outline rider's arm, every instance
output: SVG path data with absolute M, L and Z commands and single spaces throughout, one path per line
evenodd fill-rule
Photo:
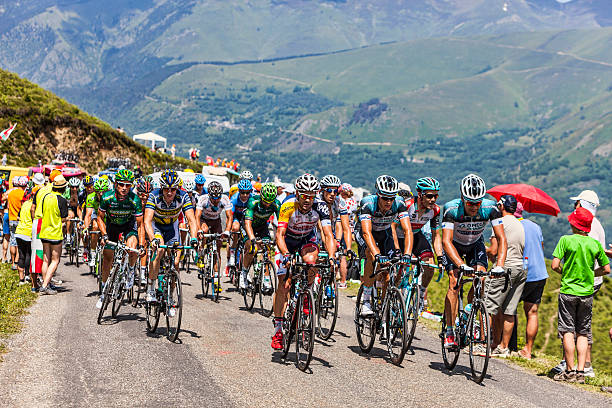
M 189 226 L 190 232 L 191 237 L 196 237 L 198 229 L 198 224 L 195 217 L 193 209 L 189 209 L 184 212 L 185 217 L 187 218 L 187 222 Z
M 497 239 L 495 235 L 493 235 L 490 240 L 490 245 L 486 249 L 487 255 L 489 259 L 492 263 L 494 263 L 497 256 L 498 247 L 498 243 Z
M 287 229 L 285 226 L 280 226 L 277 228 L 276 237 L 276 243 L 278 247 L 279 251 L 282 255 L 288 255 L 289 253 L 287 246 L 285 242 L 285 237 Z
M 380 251 L 376 244 L 372 234 L 372 225 L 371 220 L 361 220 L 361 230 L 363 239 L 364 239 L 369 250 L 373 256 L 380 254 Z
M 249 240 L 253 241 L 255 240 L 255 236 L 252 227 L 252 222 L 250 219 L 246 219 L 245 217 L 245 221 L 244 226 L 246 232 L 249 239 Z
M 334 237 L 333 234 L 331 226 L 323 226 L 322 229 L 323 233 L 322 236 L 324 237 L 325 247 L 329 255 L 329 259 L 334 259 L 335 255 L 336 247 L 336 242 Z
M 405 235 L 404 242 L 403 254 L 405 255 L 412 254 L 413 244 L 413 236 L 410 222 L 408 216 L 400 217 L 399 221 Z
M 434 229 L 436 230 L 432 230 L 432 235 L 433 247 L 436 255 L 439 259 L 442 256 L 443 252 L 442 238 L 439 229 Z
M 350 226 L 349 217 L 348 213 L 340 216 L 340 220 L 342 227 L 342 236 L 344 239 L 346 246 L 347 251 L 351 249 L 352 241 L 351 231 Z
M 397 234 L 397 224 L 395 221 L 391 223 L 391 229 L 394 246 L 395 249 L 400 249 L 399 246 L 399 240 Z
M 105 218 L 106 212 L 100 208 L 98 210 L 98 215 L 96 219 L 101 236 L 103 236 L 107 235 L 107 232 L 105 222 Z
M 493 230 L 498 241 L 497 260 L 496 266 L 503 267 L 505 262 L 507 251 L 507 242 L 505 234 L 503 227 L 503 223 L 499 225 L 494 225 Z
M 200 231 L 201 229 L 201 228 L 202 209 L 198 207 L 195 211 L 195 219 L 196 223 L 197 231 Z
M 232 209 L 228 209 L 227 211 L 226 209 L 226 226 L 225 231 L 230 233 L 232 225 L 233 221 L 233 213 Z
M 85 217 L 84 222 L 84 228 L 86 231 L 89 227 L 91 223 L 91 217 L 93 213 L 93 208 L 89 207 L 86 207 Z
M 138 244 L 144 246 L 145 242 L 145 232 L 143 220 L 144 216 L 140 215 L 135 217 L 136 222 L 137 226 L 138 242 Z
M 144 217 L 144 227 L 147 238 L 152 241 L 153 240 L 155 235 L 152 222 L 153 222 L 154 213 L 154 209 L 150 208 L 145 208 Z

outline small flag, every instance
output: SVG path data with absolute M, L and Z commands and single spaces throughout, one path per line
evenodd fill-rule
M 0 133 L 0 137 L 2 138 L 2 141 L 6 141 L 12 132 L 15 128 L 17 123 L 14 123 L 8 128 L 4 130 Z

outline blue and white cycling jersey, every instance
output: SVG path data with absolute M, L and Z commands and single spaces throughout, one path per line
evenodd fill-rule
M 461 199 L 456 199 L 446 203 L 443 208 L 443 217 L 442 228 L 447 229 L 454 230 L 453 239 L 454 242 L 461 245 L 470 245 L 474 243 L 481 237 L 488 222 L 493 226 L 503 225 L 502 215 L 497 208 L 495 201 L 484 199 L 476 216 L 472 217 L 465 215 L 464 208 L 464 204 Z
M 363 198 L 360 203 L 358 211 L 359 222 L 356 229 L 361 229 L 360 224 L 362 220 L 370 220 L 372 224 L 372 231 L 383 231 L 390 228 L 392 222 L 396 219 L 402 219 L 409 216 L 404 201 L 400 196 L 396 196 L 391 208 L 387 213 L 383 214 L 378 209 L 378 195 L 370 195 Z
M 177 221 L 181 212 L 185 212 L 189 210 L 195 211 L 191 200 L 188 194 L 184 191 L 178 190 L 173 201 L 169 204 L 166 203 L 163 198 L 163 194 L 161 189 L 154 189 L 149 195 L 145 208 L 154 210 L 154 221 L 159 224 L 171 224 Z
M 243 202 L 240 197 L 240 194 L 237 192 L 230 200 L 233 207 L 234 219 L 240 221 L 247 207 L 249 199 L 254 195 L 250 193 L 245 202 Z

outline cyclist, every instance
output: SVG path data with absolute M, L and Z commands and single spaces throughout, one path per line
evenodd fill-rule
M 69 187 L 64 194 L 64 198 L 66 198 L 68 202 L 68 217 L 66 223 L 66 247 L 70 247 L 72 243 L 71 241 L 72 237 L 71 233 L 72 233 L 73 224 L 71 220 L 76 217 L 81 218 L 80 198 L 82 194 L 80 190 L 81 186 L 81 180 L 76 177 L 73 177 L 69 180 L 68 185 Z
M 196 198 L 194 193 L 195 187 L 195 181 L 191 179 L 184 179 L 182 186 L 182 190 L 186 192 L 190 200 L 195 212 L 196 203 L 197 205 Z M 186 242 L 187 232 L 187 225 L 184 218 L 184 216 L 182 213 L 179 217 L 179 227 L 181 242 Z
M 151 267 L 149 273 L 148 290 L 146 298 L 147 303 L 157 301 L 153 283 L 157 278 L 161 261 L 164 256 L 165 249 L 159 249 L 159 244 L 172 245 L 180 242 L 179 225 L 179 217 L 182 213 L 187 220 L 192 236 L 190 245 L 197 245 L 196 233 L 197 227 L 191 200 L 186 192 L 179 189 L 180 179 L 176 171 L 172 170 L 164 170 L 161 175 L 159 180 L 161 188 L 154 190 L 150 193 L 145 209 L 144 224 L 146 234 L 157 254 L 151 262 Z M 174 260 L 175 268 L 179 271 L 180 251 Z
M 232 234 L 231 241 L 231 246 L 228 252 L 229 254 L 229 258 L 227 264 L 229 268 L 235 265 L 235 253 L 240 237 L 241 225 L 244 218 L 244 212 L 252 195 L 253 185 L 248 179 L 241 179 L 238 184 L 238 194 L 236 194 L 231 198 L 233 218 L 231 229 Z
M 404 199 L 409 217 L 413 234 L 413 254 L 428 264 L 433 264 L 434 250 L 439 263 L 441 263 L 443 252 L 441 236 L 438 232 L 440 227 L 440 217 L 441 209 L 436 203 L 439 193 L 440 185 L 436 179 L 429 177 L 423 177 L 416 180 L 416 186 L 417 196 L 415 197 L 407 190 Z M 424 298 L 426 290 L 432 280 L 434 271 L 433 268 L 427 266 L 423 268 L 420 291 L 420 306 L 424 308 Z M 429 222 L 432 235 L 433 251 L 432 246 L 421 229 Z M 400 228 L 397 232 L 399 247 L 403 246 L 404 235 Z
M 86 200 L 84 222 L 84 241 L 89 241 L 89 246 L 84 250 L 90 253 L 97 247 L 98 241 L 98 234 L 93 234 L 89 236 L 88 231 L 99 231 L 97 222 L 91 222 L 97 220 L 97 213 L 102 195 L 110 189 L 110 183 L 105 179 L 97 179 L 93 186 L 94 192 L 88 195 Z M 93 257 L 88 260 L 89 266 L 94 266 L 96 261 Z M 90 239 L 85 239 L 88 235 Z
M 412 232 L 406 207 L 402 198 L 398 195 L 399 187 L 397 180 L 393 176 L 381 175 L 376 180 L 376 194 L 367 196 L 362 199 L 358 210 L 359 218 L 355 233 L 359 249 L 360 258 L 366 258 L 363 274 L 361 280 L 364 287 L 363 296 L 363 303 L 361 310 L 361 316 L 371 316 L 373 312 L 371 306 L 371 293 L 375 278 L 371 277 L 375 262 L 385 262 L 388 256 L 394 252 L 394 244 L 392 236 L 391 224 L 397 217 L 406 237 L 402 253 L 405 261 L 410 259 L 413 245 Z M 384 284 L 388 278 L 388 274 L 382 277 Z
M 197 202 L 197 198 L 202 195 L 207 193 L 205 186 L 206 179 L 205 178 L 202 174 L 196 174 L 195 179 L 195 192 L 194 192 L 196 199 L 196 204 Z
M 144 176 L 140 178 L 136 184 L 136 192 L 141 201 L 145 206 L 148 201 L 149 194 L 153 191 L 153 180 L 151 176 Z M 146 278 L 147 280 L 146 273 L 147 257 L 143 256 L 140 261 L 141 266 L 140 269 L 140 283 L 145 282 Z M 143 240 L 139 243 L 143 248 L 147 245 L 146 230 L 142 237 Z
M 275 349 L 281 349 L 283 344 L 282 327 L 284 313 L 288 299 L 288 295 L 291 285 L 291 280 L 287 273 L 286 266 L 292 254 L 299 253 L 305 263 L 315 265 L 320 250 L 317 244 L 316 227 L 320 220 L 324 244 L 331 261 L 335 256 L 336 244 L 332 231 L 328 205 L 315 197 L 321 188 L 318 179 L 313 175 L 306 173 L 297 178 L 295 184 L 296 195 L 285 200 L 280 209 L 276 239 L 278 250 L 276 257 L 277 271 L 279 281 L 275 296 L 273 309 L 275 330 L 272 340 L 271 347 Z M 311 267 L 312 279 L 309 272 L 309 283 L 314 279 L 314 271 Z
M 331 222 L 332 231 L 337 242 L 337 247 L 344 251 L 351 249 L 352 239 L 352 233 L 350 227 L 349 215 L 346 202 L 339 196 L 339 188 L 342 184 L 339 178 L 333 175 L 327 175 L 322 178 L 320 182 L 321 187 L 320 194 L 320 199 L 327 204 Z M 340 259 L 340 281 L 338 285 L 339 288 L 346 288 L 347 268 L 346 256 L 342 255 Z
M 122 169 L 115 174 L 114 190 L 110 190 L 102 195 L 98 209 L 97 223 L 102 236 L 102 241 L 105 245 L 107 240 L 117 242 L 121 233 L 126 241 L 126 245 L 132 249 L 136 249 L 144 231 L 142 226 L 143 216 L 142 203 L 140 199 L 131 189 L 134 179 L 133 171 L 126 169 Z M 101 281 L 105 284 L 111 269 L 114 253 L 114 249 L 106 244 L 103 253 Z M 130 289 L 133 285 L 136 262 L 138 255 L 130 251 L 129 256 L 129 263 L 128 280 L 126 284 L 126 289 Z M 96 306 L 100 308 L 103 302 L 103 295 L 101 295 Z
M 255 242 L 258 239 L 270 238 L 269 223 L 273 214 L 278 220 L 281 204 L 277 199 L 277 187 L 272 183 L 267 183 L 263 185 L 260 196 L 255 196 L 250 198 L 246 209 L 244 212 L 244 228 L 246 237 L 245 250 L 243 257 L 243 267 L 240 278 L 240 289 L 246 289 L 247 272 L 252 262 L 255 251 L 263 249 Z M 269 276 L 264 276 L 264 289 L 271 289 Z
M 91 176 L 85 176 L 82 182 L 83 189 L 79 193 L 79 202 L 81 209 L 81 218 L 84 219 L 85 215 L 85 211 L 87 198 L 90 194 L 94 192 L 94 184 L 96 180 Z
M 447 327 L 444 344 L 447 349 L 458 345 L 454 332 L 454 323 L 458 310 L 458 289 L 455 289 L 461 268 L 466 272 L 473 272 L 475 268 L 480 271 L 486 271 L 488 261 L 483 236 L 483 232 L 486 226 L 490 222 L 499 244 L 497 256 L 497 264 L 493 270 L 495 272 L 502 272 L 506 255 L 507 245 L 503 228 L 502 215 L 497 208 L 495 201 L 484 199 L 486 188 L 484 180 L 475 174 L 469 174 L 462 179 L 460 188 L 461 198 L 446 203 L 443 208 L 442 239 L 444 254 L 442 261 L 449 275 L 449 287 L 445 301 L 445 316 Z M 471 302 L 472 291 L 468 297 Z
M 202 234 L 215 233 L 222 233 L 229 238 L 233 218 L 231 201 L 228 196 L 223 195 L 223 189 L 220 183 L 216 181 L 212 181 L 208 187 L 208 193 L 199 197 L 196 209 L 196 220 L 198 223 L 198 229 Z M 223 232 L 220 214 L 225 210 L 226 218 L 226 228 Z M 216 264 L 215 277 L 217 277 L 219 272 L 220 258 L 218 255 Z M 222 248 L 220 239 L 218 242 L 218 248 Z M 219 292 L 222 288 L 215 288 Z M 205 238 L 202 243 L 205 244 Z

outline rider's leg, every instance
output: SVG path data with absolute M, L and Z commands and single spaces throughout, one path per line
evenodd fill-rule
M 138 254 L 130 251 L 128 255 L 129 262 L 128 281 L 126 288 L 129 289 L 133 286 L 134 279 L 134 275 L 136 271 L 136 263 L 138 259 Z M 131 235 L 127 240 L 126 244 L 129 248 L 136 249 L 138 245 L 138 239 L 136 235 Z
M 105 248 L 103 251 L 102 267 L 102 271 L 101 278 L 103 284 L 105 284 L 108 278 L 112 264 L 113 261 L 114 251 L 113 249 L 109 249 Z
M 235 252 L 238 245 L 238 242 L 240 238 L 240 222 L 237 220 L 233 220 L 231 230 L 232 234 L 231 235 L 230 248 L 228 248 L 229 257 L 228 260 L 228 266 L 235 266 Z
M 447 327 L 447 329 L 452 329 L 454 326 L 455 319 L 457 315 L 458 303 L 458 299 L 459 289 L 455 289 L 455 288 L 459 274 L 459 269 L 453 269 L 448 272 L 449 278 L 449 286 L 445 300 L 445 316 Z
M 348 267 L 346 256 L 342 256 L 341 258 L 340 256 L 340 283 L 344 285 L 346 284 Z

